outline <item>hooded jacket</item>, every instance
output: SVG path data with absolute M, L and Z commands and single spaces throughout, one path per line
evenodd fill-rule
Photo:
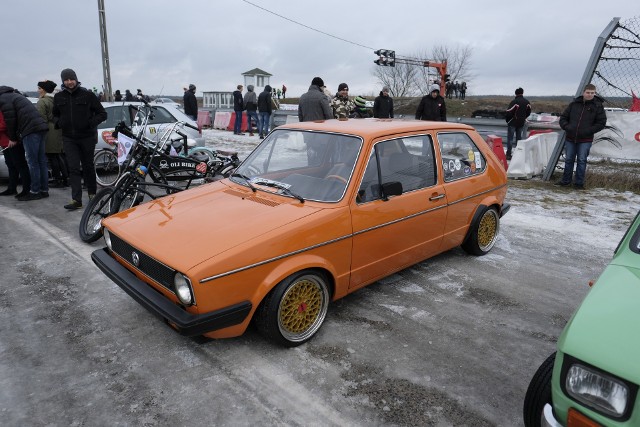
M 80 82 L 72 92 L 63 85 L 61 91 L 55 94 L 54 99 L 54 103 L 53 114 L 57 129 L 61 129 L 63 137 L 74 138 L 80 138 L 97 137 L 97 126 L 107 119 L 107 113 L 95 94 L 91 91 L 79 86 Z
M 384 96 L 382 91 L 379 96 L 375 98 L 373 108 L 373 118 L 394 118 L 394 112 L 393 99 L 389 96 Z
M 273 109 L 272 106 L 272 88 L 270 85 L 266 85 L 263 91 L 258 97 L 258 111 L 262 113 L 266 112 L 267 113 L 271 114 Z
M 258 104 L 257 98 L 258 98 L 255 92 L 254 91 L 254 86 L 252 85 L 248 85 L 247 88 L 247 92 L 244 96 L 243 102 L 244 102 L 245 109 L 248 111 L 256 111 L 257 109 L 257 102 Z
M 431 97 L 431 93 L 423 97 L 416 111 L 415 118 L 416 120 L 420 120 L 441 121 L 446 122 L 446 105 L 443 97 L 439 95 L 435 98 Z
M 333 115 L 329 100 L 321 88 L 316 85 L 310 85 L 308 91 L 300 97 L 298 108 L 298 116 L 300 121 L 308 121 L 332 119 Z
M 47 124 L 41 116 L 33 103 L 23 95 L 16 93 L 12 87 L 4 86 L 0 86 L 0 110 L 3 114 L 6 126 L 6 132 L 10 140 L 19 142 L 27 135 L 38 132 L 44 132 L 48 130 Z
M 566 139 L 573 142 L 593 142 L 594 134 L 604 129 L 607 121 L 606 113 L 602 104 L 604 100 L 600 97 L 596 95 L 593 100 L 585 101 L 582 95 L 573 100 L 563 112 L 560 117 L 559 122 L 560 127 L 566 132 Z
M 516 128 L 520 128 L 524 126 L 526 119 L 531 113 L 531 106 L 529 101 L 522 95 L 516 95 L 514 99 L 510 103 L 506 111 L 505 118 L 506 122 L 511 126 Z

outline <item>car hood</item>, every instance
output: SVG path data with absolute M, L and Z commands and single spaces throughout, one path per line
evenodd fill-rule
M 632 267 L 610 264 L 601 275 L 565 328 L 558 342 L 558 348 L 563 352 L 615 375 L 616 375 L 640 385 L 640 372 L 637 368 L 637 362 L 640 358 L 640 341 L 637 337 L 640 320 L 640 270 Z
M 140 250 L 171 267 L 184 272 L 210 258 L 257 239 L 277 229 L 284 228 L 283 234 L 297 221 L 323 209 L 288 197 L 261 192 L 253 193 L 247 188 L 232 184 L 225 180 L 209 184 L 151 201 L 129 210 L 114 215 L 104 220 L 103 224 L 114 234 Z M 264 252 L 268 248 L 259 248 Z

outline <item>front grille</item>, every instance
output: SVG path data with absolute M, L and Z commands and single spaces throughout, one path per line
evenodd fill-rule
M 111 233 L 112 250 L 118 255 L 123 258 L 126 262 L 166 288 L 174 292 L 173 278 L 176 271 L 172 269 L 137 249 L 117 236 Z M 138 267 L 133 264 L 133 253 L 138 253 L 139 260 Z

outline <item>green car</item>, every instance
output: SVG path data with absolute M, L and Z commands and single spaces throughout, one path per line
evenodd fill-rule
M 639 211 L 616 249 L 612 260 L 592 287 L 587 296 L 569 321 L 558 340 L 556 353 L 552 354 L 540 367 L 532 378 L 525 397 L 523 412 L 525 426 L 640 426 L 640 402 L 638 398 L 638 389 L 640 382 L 640 267 L 640 215 Z

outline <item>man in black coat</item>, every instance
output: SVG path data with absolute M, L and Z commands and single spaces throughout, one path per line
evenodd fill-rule
M 0 86 L 0 108 L 5 120 L 9 142 L 8 148 L 4 150 L 5 160 L 10 173 L 9 180 L 9 188 L 1 194 L 8 195 L 15 194 L 19 175 L 22 180 L 23 188 L 21 193 L 16 196 L 21 201 L 35 200 L 48 196 L 48 173 L 46 159 L 44 152 L 44 138 L 48 130 L 48 126 L 34 105 L 23 95 L 17 92 L 10 86 Z
M 242 119 L 244 108 L 244 104 L 242 92 L 243 88 L 243 85 L 237 85 L 237 90 L 233 92 L 234 102 L 235 121 L 234 122 L 234 134 L 239 135 L 244 135 L 242 132 Z
M 93 161 L 95 147 L 98 141 L 97 136 L 97 126 L 107 119 L 107 113 L 95 94 L 91 91 L 81 87 L 75 72 L 71 69 L 65 69 L 61 71 L 62 90 L 54 96 L 54 106 L 53 111 L 55 127 L 62 130 L 63 145 L 69 169 L 69 177 L 72 194 L 72 201 L 63 207 L 69 210 L 74 210 L 82 208 L 82 179 L 84 179 L 90 199 L 96 194 L 97 187 L 94 162 Z
M 512 156 L 512 146 L 517 145 L 517 142 L 522 139 L 522 132 L 527 118 L 531 113 L 531 106 L 528 100 L 523 95 L 524 92 L 522 88 L 517 88 L 515 91 L 515 98 L 510 103 L 506 111 L 505 118 L 508 125 L 506 159 L 510 160 Z M 515 136 L 515 144 L 512 144 Z
M 266 85 L 263 91 L 259 94 L 258 99 L 258 128 L 259 136 L 261 139 L 265 137 L 269 131 L 269 127 L 271 114 L 273 110 L 272 97 L 272 89 L 270 85 Z
M 190 84 L 188 90 L 185 91 L 183 97 L 184 110 L 185 114 L 197 122 L 198 107 L 197 100 L 195 94 L 196 90 L 196 86 L 194 84 Z
M 393 118 L 394 116 L 393 99 L 389 95 L 389 88 L 385 86 L 382 89 L 379 96 L 375 98 L 373 108 L 373 118 Z
M 415 120 L 420 120 L 441 121 L 446 122 L 446 107 L 444 99 L 440 94 L 440 87 L 435 83 L 431 88 L 430 94 L 423 97 L 417 109 L 415 116 Z
M 596 86 L 588 83 L 584 88 L 582 96 L 575 98 L 562 113 L 559 120 L 560 127 L 565 131 L 565 165 L 562 179 L 555 184 L 566 187 L 572 183 L 574 164 L 577 159 L 574 188 L 579 189 L 584 189 L 587 160 L 595 134 L 605 128 L 607 120 L 606 113 L 603 106 L 603 99 L 596 95 Z

